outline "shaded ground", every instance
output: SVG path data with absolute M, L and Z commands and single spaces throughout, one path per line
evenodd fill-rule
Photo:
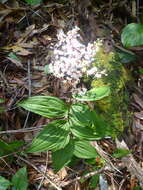
M 142 5 L 137 6 L 136 10 L 134 15 L 134 6 L 132 1 L 85 1 L 73 1 L 69 2 L 63 1 L 60 3 L 57 1 L 46 1 L 40 6 L 31 7 L 21 1 L 13 1 L 0 4 L 0 55 L 1 59 L 0 66 L 0 97 L 5 99 L 6 112 L 0 115 L 0 125 L 1 129 L 0 138 L 6 142 L 10 142 L 14 140 L 22 140 L 29 143 L 37 133 L 49 120 L 31 113 L 24 111 L 15 104 L 22 99 L 34 95 L 56 95 L 58 91 L 55 80 L 47 75 L 45 71 L 45 66 L 50 62 L 50 46 L 57 41 L 56 36 L 57 29 L 62 27 L 66 30 L 71 28 L 75 23 L 79 25 L 83 32 L 82 36 L 88 36 L 87 41 L 99 38 L 103 38 L 108 41 L 108 45 L 116 48 L 120 48 L 126 51 L 122 46 L 120 40 L 120 34 L 122 29 L 127 23 L 139 21 L 139 14 L 142 10 Z M 134 113 L 132 117 L 132 123 L 128 130 L 124 133 L 124 144 L 119 142 L 115 142 L 111 140 L 103 140 L 94 144 L 100 153 L 107 161 L 107 168 L 102 168 L 101 173 L 105 174 L 108 185 L 110 189 L 119 189 L 132 190 L 139 186 L 143 186 L 141 183 L 143 174 L 142 168 L 143 162 L 143 154 L 142 150 L 143 142 L 143 127 L 142 123 L 143 117 L 143 76 L 138 72 L 142 67 L 142 47 L 138 47 L 128 51 L 135 52 L 138 58 L 135 62 L 125 65 L 132 73 L 134 80 L 134 84 L 130 87 L 131 101 L 130 110 Z M 94 189 L 89 186 L 90 175 L 95 175 L 96 173 L 85 176 L 86 181 L 82 183 L 77 180 L 78 176 L 80 179 L 86 169 L 89 174 L 92 170 L 92 166 L 83 161 L 79 161 L 75 166 L 65 168 L 57 174 L 53 173 L 50 153 L 39 153 L 22 157 L 18 157 L 16 153 L 12 153 L 14 160 L 10 161 L 8 156 L 1 157 L 0 175 L 10 178 L 15 173 L 17 169 L 21 167 L 25 164 L 27 165 L 30 185 L 29 189 L 53 189 L 45 176 L 44 179 L 42 172 L 46 174 L 58 186 L 64 186 L 64 189 L 74 189 L 78 190 L 83 189 Z M 127 145 L 132 152 L 132 154 L 122 159 L 117 159 L 110 157 L 116 147 L 123 147 Z M 102 166 L 101 159 L 97 160 L 98 166 Z

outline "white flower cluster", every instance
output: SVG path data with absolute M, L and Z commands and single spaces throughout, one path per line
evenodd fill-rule
M 99 78 L 104 74 L 105 74 L 105 71 L 99 72 L 98 73 L 98 68 L 92 66 L 92 62 L 94 61 L 96 53 L 101 45 L 101 41 L 96 42 L 92 43 L 89 43 L 86 45 L 81 42 L 81 37 L 79 33 L 80 29 L 76 26 L 72 30 L 68 31 L 66 35 L 63 31 L 64 30 L 59 30 L 58 35 L 57 34 L 58 41 L 55 45 L 54 47 L 52 60 L 49 66 L 49 70 L 55 77 L 60 78 L 63 83 L 70 83 L 72 87 L 72 93 L 78 93 L 83 94 L 85 93 L 87 89 L 82 87 L 81 89 L 81 86 L 78 90 L 77 85 L 79 83 L 81 78 L 86 75 L 87 76 L 95 75 L 93 76 Z

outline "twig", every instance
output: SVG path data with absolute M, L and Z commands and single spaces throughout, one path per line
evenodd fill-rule
M 136 0 L 133 0 L 132 3 L 132 15 L 135 17 L 137 17 L 137 9 Z
M 19 156 L 16 156 L 17 158 L 29 165 L 35 169 L 38 173 L 42 174 L 47 181 L 54 187 L 55 187 L 55 189 L 59 190 L 63 190 L 59 187 L 53 182 L 52 181 L 48 175 L 38 169 L 34 164 L 27 160 Z
M 42 185 L 45 178 L 45 176 L 43 176 L 41 180 L 37 190 L 40 190 Z M 45 173 L 46 175 L 46 171 L 48 166 L 48 151 L 47 153 L 46 160 Z
M 73 183 L 82 179 L 85 180 L 89 179 L 91 177 L 101 173 L 105 171 L 105 167 L 102 168 L 97 171 L 94 171 L 87 174 L 83 176 L 77 177 L 74 179 L 70 180 L 66 182 L 62 185 L 60 186 L 64 187 L 69 185 Z
M 122 190 L 122 187 L 123 185 L 126 180 L 125 177 L 120 183 L 119 190 Z
M 2 72 L 1 70 L 0 72 L 0 76 L 7 87 L 9 87 L 9 85 L 7 81 Z
M 29 94 L 28 94 L 30 98 L 32 92 L 31 87 L 32 87 L 31 80 L 31 68 L 30 70 L 31 63 L 29 59 L 28 62 L 28 82 L 29 90 Z
M 14 130 L 0 131 L 0 135 L 5 134 L 10 134 L 21 133 L 25 133 L 35 131 L 41 130 L 44 126 L 37 126 L 39 127 L 34 127 L 22 129 Z
M 13 172 L 11 173 L 15 173 L 14 169 L 12 169 L 10 165 L 1 157 L 0 156 L 0 160 L 4 162 L 8 168 Z
M 137 16 L 137 22 L 140 23 L 140 18 L 139 15 L 140 17 L 140 12 L 139 8 L 140 4 L 140 0 L 137 0 L 137 14 L 136 12 Z
M 91 143 L 94 148 L 95 148 L 98 153 L 107 163 L 111 168 L 112 169 L 120 173 L 122 172 L 118 170 L 113 164 L 110 160 L 110 159 L 107 153 L 104 151 L 102 149 L 97 143 L 96 141 L 92 141 Z
M 13 155 L 19 152 L 13 152 L 6 155 L 2 156 L 0 156 L 0 159 L 4 159 L 5 158 Z
M 11 109 L 12 104 L 14 107 L 15 104 L 14 103 L 17 98 L 17 97 L 21 92 L 23 88 L 24 87 L 22 87 L 18 89 L 15 94 L 14 93 L 11 99 L 7 105 L 7 110 L 5 111 L 9 111 L 13 109 L 16 109 L 18 107 L 12 108 Z
M 31 74 L 30 65 L 31 63 L 29 59 L 28 62 L 28 87 L 29 91 L 28 96 L 30 97 L 32 92 L 31 87 Z M 28 111 L 24 124 L 23 128 L 26 128 L 27 123 L 29 118 L 30 112 L 31 111 Z
M 109 0 L 109 5 L 108 14 L 107 14 L 110 19 L 110 15 L 112 10 L 112 2 L 113 4 L 112 0 Z
M 124 165 L 128 170 L 131 174 L 132 175 L 136 176 L 136 177 L 138 180 L 141 188 L 143 189 L 143 170 L 136 161 L 133 157 L 131 153 L 121 159 L 123 164 L 124 164 Z M 127 149 L 128 149 L 128 148 L 124 140 L 121 141 L 121 142 L 116 139 L 116 143 L 118 148 Z
M 117 48 L 122 51 L 129 54 L 134 56 L 135 54 L 131 51 L 127 49 L 125 49 L 125 48 L 115 44 L 116 43 L 113 44 L 115 48 Z

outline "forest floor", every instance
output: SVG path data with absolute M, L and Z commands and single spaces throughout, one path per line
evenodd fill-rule
M 94 145 L 107 162 L 106 166 L 92 173 L 89 165 L 81 161 L 75 167 L 65 167 L 57 173 L 53 172 L 50 152 L 44 153 L 37 153 L 20 156 L 15 152 L 4 155 L 0 152 L 0 175 L 8 179 L 10 179 L 18 169 L 26 165 L 28 170 L 29 190 L 35 189 L 48 190 L 56 189 L 80 190 L 93 189 L 132 190 L 136 190 L 143 189 L 143 75 L 138 72 L 143 66 L 142 57 L 142 46 L 129 49 L 123 48 L 120 40 L 122 30 L 126 24 L 139 21 L 139 14 L 143 9 L 143 4 L 136 6 L 135 1 L 128 1 L 124 0 L 118 1 L 111 0 L 93 1 L 59 1 L 48 0 L 40 5 L 31 7 L 23 1 L 13 0 L 11 1 L 7 0 L 0 4 L 0 98 L 3 98 L 5 101 L 3 105 L 6 110 L 0 116 L 0 139 L 8 143 L 15 141 L 23 141 L 28 144 L 48 121 L 50 120 L 19 108 L 16 103 L 25 98 L 35 95 L 56 95 L 49 91 L 52 84 L 56 85 L 52 78 L 49 78 L 45 71 L 49 60 L 49 50 L 51 45 L 57 41 L 56 35 L 59 28 L 65 28 L 65 30 L 72 27 L 72 25 L 76 24 L 82 27 L 84 33 L 91 38 L 95 39 L 100 38 L 108 39 L 113 47 L 118 47 L 124 51 L 128 51 L 136 55 L 137 59 L 124 66 L 132 73 L 132 77 L 134 81 L 133 85 L 129 88 L 130 98 L 130 112 L 133 112 L 131 125 L 124 133 L 124 140 L 116 142 L 110 139 L 102 139 Z M 132 152 L 125 157 L 118 159 L 111 156 L 117 145 L 121 148 L 128 148 Z M 90 184 L 90 178 L 96 174 L 103 174 L 104 178 L 100 181 L 100 186 L 95 187 Z M 55 189 L 49 182 L 49 178 L 56 185 Z M 107 186 L 103 187 L 105 182 Z

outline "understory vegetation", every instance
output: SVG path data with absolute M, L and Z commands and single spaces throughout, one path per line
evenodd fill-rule
M 143 43 L 142 2 L 138 0 L 122 1 L 113 0 L 109 1 L 67 0 L 55 1 L 47 0 L 27 0 L 23 1 L 15 0 L 2 0 L 0 4 L 1 21 L 0 30 L 0 54 L 1 58 L 0 69 L 0 190 L 26 190 L 31 189 L 41 190 L 52 189 L 62 190 L 66 189 L 73 190 L 106 190 L 111 189 L 118 190 L 138 190 L 143 189 L 143 134 L 142 130 L 143 106 L 143 82 L 142 49 Z

